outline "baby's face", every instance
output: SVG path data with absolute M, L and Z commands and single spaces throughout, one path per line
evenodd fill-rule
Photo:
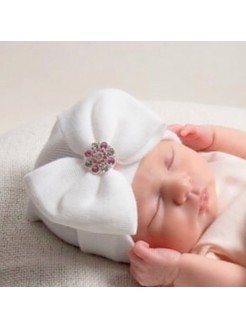
M 215 187 L 215 179 L 210 167 L 206 160 L 202 158 L 200 154 L 181 144 L 171 141 L 161 141 L 141 162 L 134 178 L 132 186 L 136 198 L 138 210 L 138 229 L 136 235 L 132 237 L 135 241 L 139 240 L 143 240 L 149 243 L 151 247 L 160 247 L 176 249 L 181 252 L 187 252 L 191 250 L 207 227 L 211 224 L 218 212 L 217 199 Z

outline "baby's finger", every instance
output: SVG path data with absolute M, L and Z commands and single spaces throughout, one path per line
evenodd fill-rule
M 144 246 L 144 244 L 149 245 L 143 241 L 137 241 L 130 251 L 129 250 L 128 256 L 131 263 L 135 263 L 139 262 L 139 263 L 143 262 L 143 260 L 141 256 L 139 256 L 138 250 L 139 246 L 138 243 L 140 243 L 140 248 L 142 243 Z
M 143 259 L 136 254 L 135 251 L 135 246 L 129 251 L 128 255 L 129 259 L 132 264 L 136 264 L 139 263 L 139 264 L 143 262 Z
M 195 125 L 187 124 L 182 128 L 181 132 L 180 130 L 180 135 L 183 137 L 185 137 L 192 134 L 196 134 L 197 130 Z
M 168 129 L 177 134 L 179 134 L 179 133 L 183 127 L 183 125 L 179 124 L 171 124 L 173 125 L 168 125 Z
M 143 285 L 142 280 L 142 270 L 140 270 L 137 268 L 131 265 L 130 269 L 130 273 L 135 280 L 141 285 Z
M 149 244 L 143 241 L 137 241 L 133 249 L 134 253 L 140 258 L 144 260 L 148 259 L 150 255 L 151 249 L 149 246 Z

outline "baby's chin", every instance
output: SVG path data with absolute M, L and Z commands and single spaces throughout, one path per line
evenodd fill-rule
M 218 198 L 215 190 L 215 188 L 211 198 L 211 202 L 209 208 L 208 219 L 207 226 L 206 228 L 211 225 L 219 214 L 220 210 L 219 207 Z

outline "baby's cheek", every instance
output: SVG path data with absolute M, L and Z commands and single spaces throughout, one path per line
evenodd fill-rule
M 165 230 L 157 224 L 153 223 L 147 230 L 145 234 L 144 233 L 142 241 L 143 240 L 149 243 L 150 247 L 155 248 L 164 248 L 168 247 L 168 239 L 166 235 Z

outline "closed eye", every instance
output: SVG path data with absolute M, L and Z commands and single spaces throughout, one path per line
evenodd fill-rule
M 148 228 L 154 220 L 159 210 L 161 199 L 161 195 L 158 195 L 157 203 L 156 208 L 156 210 L 155 210 L 153 215 L 151 219 L 148 224 Z
M 172 167 L 174 160 L 174 152 L 173 147 L 170 153 L 165 159 L 165 165 L 168 170 Z

